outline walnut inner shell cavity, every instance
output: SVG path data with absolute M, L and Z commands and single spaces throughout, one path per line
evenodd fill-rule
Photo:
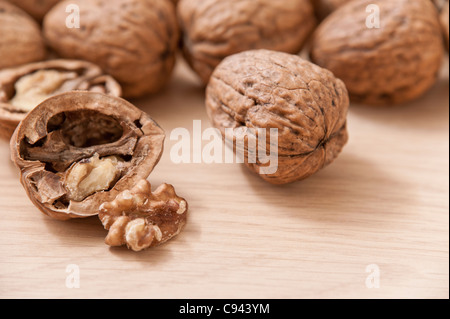
M 100 204 L 112 200 L 118 193 L 128 189 L 138 181 L 147 178 L 161 157 L 165 135 L 163 130 L 146 114 L 125 100 L 100 93 L 75 91 L 54 96 L 46 100 L 32 110 L 18 126 L 11 140 L 11 158 L 21 172 L 21 182 L 31 200 L 43 213 L 58 219 L 64 219 L 97 215 Z

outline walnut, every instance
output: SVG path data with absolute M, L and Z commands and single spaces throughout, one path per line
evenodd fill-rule
M 32 63 L 21 66 L 0 71 L 0 135 L 9 139 L 20 121 L 23 120 L 27 113 L 42 101 L 51 96 L 64 92 L 75 90 L 81 90 L 99 92 L 115 96 L 121 96 L 121 87 L 111 76 L 105 75 L 99 67 L 91 63 L 77 60 L 51 60 L 48 61 Z
M 100 207 L 99 217 L 106 230 L 109 230 L 105 243 L 111 246 L 119 246 L 126 245 L 134 251 L 138 251 L 164 243 L 178 234 L 182 229 L 186 222 L 188 206 L 186 200 L 176 195 L 173 186 L 166 184 L 160 185 L 152 194 L 150 182 L 143 179 L 136 184 L 132 189 L 123 191 L 111 202 L 103 203 Z
M 266 181 L 276 184 L 288 183 L 306 178 L 332 162 L 340 153 L 348 138 L 346 126 L 346 121 L 349 104 L 348 94 L 344 84 L 331 73 L 295 55 L 267 50 L 256 50 L 241 53 L 228 57 L 216 68 L 207 87 L 206 100 L 207 111 L 213 125 L 220 130 L 226 141 L 233 141 L 234 146 L 242 138 L 247 145 L 243 155 L 246 165 L 253 171 L 259 174 Z M 278 170 L 271 174 L 262 174 L 260 169 L 265 164 L 259 161 L 252 163 L 249 159 L 249 154 L 256 154 L 255 146 L 251 149 L 245 139 L 252 139 L 252 136 L 235 134 L 231 137 L 228 128 L 241 129 L 255 135 L 259 134 L 257 129 L 264 128 L 268 132 L 270 128 L 278 129 Z M 269 151 L 272 142 L 267 138 L 266 145 L 255 145 Z
M 430 0 L 409 1 L 405 0 L 390 1 L 386 0 L 361 0 L 351 2 L 332 13 L 318 28 L 313 37 L 310 55 L 313 62 L 331 71 L 345 83 L 353 101 L 369 104 L 381 105 L 402 103 L 416 99 L 429 89 L 435 82 L 440 69 L 443 58 L 444 50 L 440 26 L 438 20 L 437 11 Z M 369 4 L 379 5 L 380 11 L 380 28 L 369 28 L 366 23 L 368 16 L 366 9 Z
M 449 49 L 449 2 L 446 2 L 440 14 L 440 19 L 444 35 L 445 42 L 447 47 L 447 52 Z
M 89 61 L 98 65 L 108 74 L 112 75 L 122 85 L 124 97 L 136 97 L 159 91 L 168 80 L 174 66 L 176 49 L 178 44 L 179 34 L 174 7 L 170 0 L 114 0 L 108 1 L 74 0 L 67 0 L 59 3 L 46 15 L 43 25 L 43 33 L 50 46 L 62 57 L 79 59 Z M 65 26 L 67 15 L 65 9 L 68 4 L 75 4 L 79 6 L 80 12 L 80 28 L 69 28 Z
M 16 66 L 45 59 L 46 55 L 46 50 L 43 38 L 42 38 L 38 24 L 27 14 L 23 11 L 15 6 L 2 0 L 0 0 L 0 69 Z
M 44 16 L 56 3 L 61 0 L 6 0 L 12 3 L 26 12 L 38 21 L 42 21 Z
M 32 202 L 44 213 L 54 218 L 62 220 L 97 215 L 99 206 L 114 199 L 119 193 L 130 188 L 142 179 L 147 178 L 159 160 L 162 152 L 165 135 L 163 130 L 146 114 L 123 99 L 101 93 L 74 91 L 57 95 L 49 98 L 29 112 L 19 125 L 11 139 L 11 158 L 21 172 L 21 182 Z
M 268 49 L 292 53 L 298 53 L 315 26 L 315 20 L 312 6 L 308 0 L 194 0 L 181 0 L 177 7 L 178 16 L 183 34 L 183 52 L 188 62 L 206 85 L 216 66 L 227 56 L 240 52 L 252 49 Z
M 316 13 L 319 19 L 323 19 L 338 8 L 339 7 L 347 3 L 352 0 L 313 0 L 313 4 L 315 8 Z

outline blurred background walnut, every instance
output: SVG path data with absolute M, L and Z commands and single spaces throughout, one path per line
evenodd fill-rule
M 240 136 L 228 136 L 228 128 L 241 128 L 249 133 L 244 137 L 244 143 L 248 144 L 244 152 L 246 166 L 272 184 L 285 184 L 306 178 L 332 162 L 340 153 L 348 139 L 346 124 L 349 104 L 348 94 L 344 84 L 331 73 L 295 55 L 267 50 L 255 50 L 236 54 L 227 58 L 215 69 L 207 88 L 206 101 L 207 111 L 213 125 L 221 131 L 225 139 L 237 143 Z M 259 132 L 250 130 L 259 128 L 270 129 L 278 129 L 277 158 L 277 171 L 272 174 L 261 174 L 261 170 L 266 164 L 259 161 L 253 163 L 249 160 L 249 154 L 272 149 L 271 142 L 266 138 L 263 146 L 259 142 L 252 147 L 246 142 Z M 258 140 L 259 136 L 253 137 Z
M 441 28 L 438 17 L 438 12 L 430 0 L 417 0 L 413 1 L 403 0 L 359 0 L 352 1 L 333 12 L 318 28 L 313 37 L 310 55 L 313 62 L 331 71 L 347 85 L 352 101 L 369 104 L 382 105 L 402 103 L 413 100 L 421 96 L 435 83 L 443 60 L 444 50 Z M 378 5 L 380 9 L 380 28 L 369 28 L 366 23 L 368 15 L 366 11 L 367 6 L 372 4 Z
M 11 140 L 11 156 L 13 161 L 20 170 L 21 182 L 31 200 L 43 213 L 60 220 L 93 216 L 98 214 L 99 206 L 103 203 L 113 200 L 117 194 L 132 187 L 140 180 L 147 178 L 161 157 L 165 135 L 163 130 L 146 114 L 123 99 L 100 93 L 88 92 L 68 92 L 51 97 L 30 111 L 17 128 Z
M 19 7 L 25 11 L 31 16 L 40 22 L 48 11 L 60 0 L 6 0 Z
M 80 90 L 98 92 L 116 96 L 121 96 L 121 87 L 111 76 L 105 75 L 99 67 L 91 63 L 84 61 L 58 59 L 32 63 L 0 71 L 0 136 L 10 139 L 10 138 L 19 122 L 24 119 L 27 113 L 48 97 L 61 93 L 76 90 Z
M 325 18 L 339 7 L 353 0 L 312 0 L 316 13 L 319 19 L 323 19 Z
M 0 0 L 0 69 L 16 66 L 45 59 L 47 53 L 43 39 L 41 36 L 38 24 L 26 13 L 17 7 L 5 1 Z
M 188 62 L 204 83 L 207 83 L 215 67 L 227 56 L 240 52 L 252 49 L 268 49 L 292 53 L 298 53 L 316 24 L 310 0 L 181 0 L 177 7 L 178 16 L 183 35 L 183 52 Z
M 186 200 L 176 195 L 173 185 L 163 184 L 152 193 L 150 183 L 143 179 L 137 183 L 134 187 L 119 194 L 113 201 L 103 203 L 100 207 L 99 217 L 106 230 L 109 230 L 105 243 L 111 246 L 119 246 L 126 245 L 134 251 L 138 251 L 159 245 L 178 235 L 186 223 L 188 206 Z
M 46 16 L 43 23 L 44 35 L 50 46 L 62 57 L 86 60 L 97 64 L 107 73 L 117 79 L 122 86 L 124 96 L 129 98 L 157 92 L 163 87 L 170 77 L 175 63 L 175 55 L 179 38 L 179 32 L 176 20 L 174 5 L 168 0 L 118 0 L 102 1 L 80 0 L 68 0 L 58 3 Z M 80 28 L 66 28 L 66 20 L 68 15 L 65 9 L 68 4 L 77 4 L 80 9 Z

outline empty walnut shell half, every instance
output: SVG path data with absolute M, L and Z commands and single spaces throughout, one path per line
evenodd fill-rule
M 430 0 L 418 0 L 414 1 L 404 0 L 360 0 L 350 2 L 333 12 L 318 28 L 313 37 L 310 56 L 313 62 L 331 71 L 346 84 L 352 101 L 375 105 L 388 105 L 404 103 L 416 99 L 425 93 L 436 81 L 443 61 L 444 49 L 441 29 L 436 8 Z M 370 14 L 366 10 L 369 5 L 373 6 Z M 379 21 L 377 18 L 379 8 Z
M 175 64 L 175 54 L 178 46 L 179 32 L 174 6 L 171 1 L 163 0 L 115 0 L 103 1 L 81 0 L 74 1 L 66 0 L 59 3 L 45 16 L 43 24 L 43 33 L 49 45 L 62 57 L 89 61 L 98 65 L 107 73 L 113 76 L 122 85 L 124 97 L 130 98 L 158 92 L 165 85 L 169 79 Z M 66 28 L 66 22 L 67 18 L 66 7 L 71 4 L 76 4 L 79 8 L 80 23 L 79 28 Z
M 51 61 L 38 62 L 25 65 L 0 71 L 0 136 L 9 139 L 20 121 L 24 119 L 27 113 L 44 100 L 50 96 L 69 91 L 78 90 L 99 92 L 115 96 L 121 96 L 121 87 L 111 76 L 105 75 L 99 67 L 91 63 L 77 60 L 49 60 Z
M 49 98 L 32 110 L 18 126 L 11 140 L 11 158 L 21 172 L 21 182 L 32 202 L 44 213 L 54 218 L 62 220 L 97 215 L 99 207 L 102 203 L 112 201 L 120 192 L 129 189 L 139 181 L 147 178 L 159 160 L 163 149 L 164 131 L 145 113 L 123 99 L 95 92 L 68 92 Z
M 338 156 L 348 139 L 346 123 L 349 100 L 345 85 L 330 72 L 315 65 L 295 55 L 267 50 L 246 51 L 227 58 L 215 69 L 207 88 L 206 105 L 208 113 L 213 125 L 220 130 L 227 143 L 233 141 L 233 149 L 242 155 L 247 166 L 265 180 L 274 184 L 285 184 L 306 178 L 330 163 Z M 258 156 L 249 161 L 250 156 L 275 148 L 276 172 L 261 172 L 267 163 Z M 273 139 L 270 129 L 277 129 L 279 135 Z M 238 143 L 244 145 L 244 151 L 238 149 Z M 248 142 L 252 140 L 258 140 L 257 144 Z M 260 129 L 266 129 L 263 135 Z
M 41 35 L 39 26 L 27 13 L 15 6 L 7 2 L 0 0 L 0 69 L 16 66 L 45 59 L 47 53 L 44 41 Z
M 215 68 L 224 58 L 233 54 L 252 49 L 267 49 L 297 54 L 300 51 L 316 24 L 312 5 L 309 0 L 209 0 L 181 0 L 177 7 L 178 16 L 183 35 L 183 52 L 190 65 L 206 85 Z
M 164 184 L 160 186 L 152 193 L 150 183 L 146 180 L 141 180 L 132 189 L 121 192 L 112 202 L 103 203 L 100 207 L 99 217 L 106 230 L 109 230 L 105 243 L 111 246 L 119 246 L 126 245 L 134 251 L 138 251 L 159 245 L 178 235 L 186 223 L 188 206 L 186 200 L 177 195 L 172 185 Z

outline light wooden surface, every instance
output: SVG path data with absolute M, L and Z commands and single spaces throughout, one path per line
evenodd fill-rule
M 179 63 L 169 88 L 157 96 L 133 102 L 145 110 L 167 131 L 166 150 L 161 161 L 149 179 L 154 187 L 164 182 L 174 184 L 179 194 L 187 199 L 190 205 L 189 221 L 184 231 L 174 240 L 160 247 L 139 253 L 120 248 L 110 249 L 103 242 L 106 233 L 97 218 L 65 222 L 55 221 L 42 214 L 30 203 L 18 180 L 18 172 L 10 161 L 7 141 L 0 141 L 0 298 L 330 298 L 449 298 L 449 126 L 448 71 L 424 98 L 405 106 L 377 109 L 353 105 L 349 117 L 350 142 L 336 162 L 308 180 L 285 186 L 271 186 L 239 164 L 173 164 L 170 159 L 170 149 L 176 142 L 169 139 L 170 131 L 178 127 L 192 128 L 193 119 L 201 120 L 205 128 L 210 126 L 205 113 L 203 91 L 193 75 L 183 63 Z M 66 288 L 66 266 L 76 264 L 80 270 L 80 288 Z M 366 288 L 366 266 L 376 264 L 380 271 L 380 288 Z

